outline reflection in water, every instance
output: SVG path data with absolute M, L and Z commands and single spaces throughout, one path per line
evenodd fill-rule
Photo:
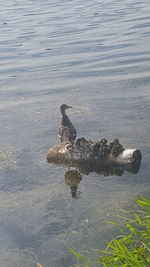
M 122 176 L 125 170 L 126 171 L 131 172 L 136 174 L 139 170 L 141 162 L 141 153 L 138 149 L 136 152 L 137 153 L 134 161 L 133 164 L 119 165 L 110 165 L 109 167 L 104 165 L 103 166 L 96 163 L 98 162 L 94 161 L 96 162 L 92 161 L 91 164 L 87 164 L 87 162 L 83 163 L 76 163 L 75 165 L 71 164 L 71 166 L 76 166 L 76 169 L 74 170 L 68 170 L 65 174 L 65 184 L 70 186 L 72 198 L 76 198 L 76 199 L 80 198 L 80 193 L 78 190 L 78 186 L 80 182 L 82 179 L 81 173 L 83 173 L 87 175 L 91 172 L 95 172 L 104 176 L 111 176 L 115 175 L 118 176 Z
M 54 146 L 48 151 L 46 159 L 47 159 L 47 162 L 59 165 L 63 164 L 64 165 L 69 166 L 69 170 L 65 174 L 65 183 L 70 186 L 71 190 L 72 198 L 79 198 L 80 194 L 77 189 L 79 184 L 82 179 L 81 172 L 87 175 L 91 172 L 95 172 L 102 175 L 107 176 L 114 176 L 112 175 L 120 176 L 126 171 L 136 174 L 139 170 L 141 163 L 142 155 L 140 150 L 131 148 L 127 149 L 123 149 L 122 145 L 119 144 L 119 140 L 115 138 L 115 143 L 114 141 L 107 145 L 107 140 L 103 138 L 100 142 L 93 143 L 92 141 L 87 141 L 84 137 L 78 138 L 74 146 L 70 142 L 66 143 L 62 143 Z M 70 170 L 70 167 L 75 167 L 77 170 Z
M 73 198 L 79 198 L 80 196 L 80 192 L 78 191 L 77 190 L 79 184 L 82 179 L 82 177 L 79 171 L 75 170 L 68 170 L 65 174 L 65 184 L 70 186 L 71 190 L 72 199 Z

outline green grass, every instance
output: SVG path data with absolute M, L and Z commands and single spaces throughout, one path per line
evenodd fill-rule
M 122 216 L 119 215 L 121 222 L 120 224 L 115 224 L 117 223 L 111 221 L 107 222 L 113 224 L 118 227 L 118 236 L 113 238 L 112 240 L 108 242 L 105 250 L 99 250 L 97 259 L 91 261 L 86 258 L 70 248 L 69 249 L 75 256 L 78 260 L 79 263 L 74 265 L 74 267 L 91 267 L 96 266 L 113 267 L 117 266 L 124 267 L 146 267 L 150 266 L 150 200 L 140 194 L 137 199 L 133 199 L 134 203 L 136 204 L 134 209 L 130 210 L 125 210 L 121 211 Z

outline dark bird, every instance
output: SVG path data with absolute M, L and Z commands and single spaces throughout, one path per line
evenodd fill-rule
M 119 139 L 115 138 L 117 139 L 115 139 L 110 143 L 114 144 L 112 146 L 111 152 L 114 157 L 117 157 L 123 150 L 124 152 L 124 150 L 123 146 L 119 143 Z
M 74 144 L 76 137 L 76 130 L 75 128 L 71 122 L 65 111 L 66 109 L 71 108 L 72 108 L 72 107 L 65 104 L 63 104 L 60 106 L 60 110 L 62 115 L 62 120 L 59 126 L 58 134 L 60 139 L 61 143 L 67 143 L 68 141 L 72 143 L 70 144 Z
M 75 146 L 79 151 L 81 147 L 82 150 L 84 148 L 82 147 L 86 147 L 88 142 L 84 137 L 80 137 L 82 138 L 78 138 L 75 144 Z
M 102 139 L 100 139 L 102 140 L 95 143 L 93 149 L 95 157 L 96 156 L 100 156 L 98 157 L 104 158 L 108 155 L 110 151 L 107 144 L 107 140 L 104 138 Z

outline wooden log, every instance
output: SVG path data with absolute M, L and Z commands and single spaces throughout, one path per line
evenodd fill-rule
M 80 147 L 79 144 L 78 139 L 75 145 L 71 145 L 70 143 L 54 145 L 48 152 L 46 157 L 48 162 L 51 163 L 68 165 L 73 167 L 77 167 L 80 171 L 80 172 L 87 173 L 91 172 L 104 173 L 121 175 L 125 169 L 126 170 L 135 173 L 137 173 L 140 167 L 142 155 L 139 149 L 133 148 L 122 149 L 116 153 L 114 149 L 109 149 L 112 142 L 107 146 L 101 146 L 102 141 L 98 142 L 87 141 L 83 138 L 80 138 Z M 101 139 L 104 140 L 106 139 Z M 119 139 L 114 139 L 117 140 Z M 118 140 L 117 143 L 118 145 Z

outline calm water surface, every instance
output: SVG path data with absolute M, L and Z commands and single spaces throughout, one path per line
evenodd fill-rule
M 102 222 L 107 219 L 112 219 L 113 214 L 128 204 L 128 196 L 134 196 L 138 193 L 148 194 L 150 184 L 149 179 L 150 169 L 149 165 L 150 133 L 149 119 L 150 107 L 150 0 L 123 0 L 118 1 L 108 0 L 79 1 L 55 0 L 26 0 L 22 1 L 12 0 L 1 0 L 0 21 L 0 103 L 1 128 L 0 149 L 0 267 L 34 267 L 38 261 L 46 267 L 68 267 L 76 261 L 65 247 L 69 246 L 88 256 L 94 253 L 90 248 L 101 248 L 104 244 L 104 240 L 111 237 L 112 228 Z M 136 147 L 141 150 L 143 155 L 141 168 L 137 175 L 125 172 L 122 176 L 106 176 L 93 173 L 83 176 L 78 188 L 79 199 L 72 198 L 70 187 L 65 184 L 64 178 L 67 168 L 62 166 L 56 166 L 46 163 L 45 156 L 49 148 L 58 142 L 56 129 L 60 120 L 59 105 L 63 103 L 71 104 L 74 108 L 68 112 L 70 117 L 77 129 L 78 136 L 84 136 L 93 140 L 98 140 L 104 137 L 110 141 L 117 136 L 125 147 Z

